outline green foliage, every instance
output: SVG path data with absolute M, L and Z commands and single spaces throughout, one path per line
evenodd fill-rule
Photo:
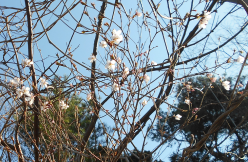
M 159 141 L 159 140 L 167 138 L 169 134 L 173 132 L 183 125 L 183 136 L 177 138 L 187 139 L 185 142 L 191 143 L 193 138 L 194 143 L 198 141 L 206 134 L 213 123 L 225 110 L 228 105 L 230 97 L 231 97 L 232 89 L 228 91 L 221 85 L 221 81 L 216 81 L 215 83 L 211 83 L 210 79 L 206 77 L 195 77 L 193 78 L 189 78 L 186 84 L 178 85 L 177 89 L 178 99 L 177 109 L 172 109 L 170 116 L 178 114 L 182 115 L 181 120 L 175 120 L 175 118 L 171 118 L 165 121 L 167 114 L 166 112 L 161 111 L 160 114 L 163 118 L 158 122 L 153 130 L 149 136 L 153 140 Z M 219 143 L 218 138 L 225 136 L 241 122 L 242 118 L 248 110 L 247 106 L 248 102 L 246 98 L 242 103 L 227 119 L 219 131 L 212 135 L 210 137 L 205 146 L 200 149 L 200 150 L 189 157 L 189 161 L 198 161 L 209 151 L 207 150 Z M 247 135 L 247 131 L 248 127 L 243 127 L 240 129 L 236 129 L 236 136 L 232 146 L 231 145 L 229 150 L 235 150 L 232 148 L 240 148 L 236 145 L 241 145 L 243 141 L 238 143 L 238 138 L 241 139 Z M 231 160 L 231 156 L 222 154 L 215 154 L 215 152 L 222 152 L 217 148 L 212 152 L 211 161 L 227 159 Z M 179 157 L 178 158 L 178 154 L 173 154 L 171 157 L 171 161 L 177 161 Z M 239 90 L 234 93 L 235 97 L 236 98 L 240 96 L 239 93 L 242 92 L 243 88 L 239 88 Z M 190 105 L 185 104 L 185 99 L 190 99 L 191 103 Z M 190 85 L 192 88 L 187 89 L 185 85 Z M 229 81 L 236 80 L 233 78 L 228 78 Z M 241 82 L 246 78 L 242 77 Z M 206 156 L 210 158 L 210 153 Z M 245 123 L 247 123 L 248 121 L 246 118 Z M 208 158 L 204 160 L 208 161 Z

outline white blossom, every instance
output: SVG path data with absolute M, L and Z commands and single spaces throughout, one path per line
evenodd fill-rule
M 9 83 L 10 86 L 14 86 L 15 87 L 20 85 L 23 84 L 23 81 L 20 80 L 20 78 L 16 77 L 15 78 L 10 80 Z
M 22 58 L 22 63 L 23 67 L 27 67 L 25 66 L 31 67 L 32 63 L 33 65 L 33 61 L 31 61 L 31 60 L 26 58 L 24 61 Z
M 30 88 L 28 87 L 23 86 L 22 89 L 23 94 L 24 94 L 28 96 L 30 96 Z
M 87 101 L 89 101 L 93 98 L 92 97 L 90 92 L 88 95 L 87 93 Z
M 109 70 L 113 70 L 114 72 L 115 69 L 115 65 L 116 61 L 114 60 L 109 61 L 108 59 L 106 66 L 104 67 Z
M 20 90 L 20 88 L 16 89 L 16 93 L 18 98 L 22 97 L 23 95 L 24 94 L 28 96 L 30 96 L 30 88 L 28 87 L 23 86 Z
M 46 87 L 47 87 L 48 82 L 47 81 L 46 79 L 42 78 L 40 78 L 40 82 L 41 88 Z
M 113 91 L 119 91 L 119 85 L 115 83 L 114 83 L 112 87 Z
M 222 81 L 222 85 L 226 90 L 230 90 L 230 81 L 224 81 L 223 83 Z
M 47 102 L 43 103 L 43 105 L 41 107 L 41 111 L 45 111 L 44 112 L 51 106 L 49 106 L 49 102 Z
M 126 76 L 129 74 L 129 68 L 125 67 L 124 72 L 123 70 L 123 75 Z
M 26 97 L 25 100 L 25 101 L 29 101 L 29 105 L 32 105 L 34 103 L 34 99 L 35 97 L 33 93 L 30 93 L 30 96 Z
M 199 28 L 201 28 L 205 29 L 207 25 L 209 20 L 211 19 L 211 14 L 210 16 L 211 13 L 207 11 L 204 11 L 204 13 L 203 17 L 200 21 L 198 25 Z
M 116 59 L 118 64 L 121 64 L 121 58 L 119 57 Z
M 151 61 L 151 65 L 156 65 L 158 64 L 154 61 Z
M 70 106 L 68 105 L 63 101 L 59 101 L 59 106 L 61 109 L 65 109 L 65 110 Z
M 185 103 L 189 105 L 190 104 L 190 100 L 189 99 L 185 99 Z
M 143 16 L 142 15 L 142 13 L 141 12 L 137 12 L 136 10 L 136 15 L 139 17 Z
M 150 80 L 150 78 L 146 73 L 143 77 L 143 78 L 147 84 Z
M 96 57 L 93 55 L 92 55 L 87 59 L 90 60 L 91 63 L 95 61 L 96 61 Z
M 16 88 L 16 93 L 18 98 L 20 98 L 23 94 L 23 93 L 22 89 L 18 88 L 17 90 Z
M 239 56 L 236 61 L 237 62 L 242 64 L 244 62 L 245 58 L 241 56 Z
M 100 43 L 100 47 L 105 48 L 107 47 L 107 42 L 105 41 L 101 41 Z
M 179 120 L 183 117 L 179 114 L 178 114 L 175 116 L 175 120 Z
M 147 103 L 147 100 L 145 98 L 142 102 L 142 104 L 144 107 Z
M 121 32 L 122 34 L 121 30 L 115 31 L 117 30 L 113 29 L 112 34 L 112 40 L 113 40 L 115 44 L 119 44 L 123 39 L 123 35 L 122 37 Z

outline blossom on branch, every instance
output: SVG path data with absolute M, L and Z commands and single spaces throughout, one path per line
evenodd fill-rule
M 144 107 L 147 103 L 147 100 L 145 98 L 142 102 L 142 104 Z
M 47 84 L 48 84 L 47 80 L 43 78 L 40 78 L 40 82 L 41 88 L 46 87 L 47 89 Z
M 179 114 L 178 114 L 175 116 L 175 120 L 179 120 L 183 117 Z
M 112 87 L 113 91 L 119 91 L 119 85 L 116 83 L 114 83 Z
M 93 54 L 87 59 L 90 60 L 91 63 L 97 60 L 96 59 L 96 58 Z
M 107 47 L 107 42 L 105 41 L 101 41 L 100 43 L 100 47 L 105 48 Z
M 112 40 L 113 40 L 115 44 L 119 44 L 123 39 L 123 36 L 121 34 L 121 30 L 115 31 L 117 30 L 113 29 L 112 34 Z
M 108 59 L 106 66 L 105 64 L 105 68 L 109 70 L 113 70 L 114 72 L 115 68 L 115 65 L 116 61 L 114 60 L 109 61 Z
M 59 106 L 61 109 L 65 109 L 65 110 L 70 106 L 68 105 L 65 103 L 64 102 L 64 101 L 59 101 Z
M 236 61 L 237 62 L 242 64 L 244 62 L 245 58 L 241 56 L 239 56 Z
M 143 78 L 148 85 L 149 80 L 150 82 L 150 78 L 146 73 L 143 77 Z
M 93 98 L 92 97 L 90 92 L 88 95 L 87 93 L 87 101 L 89 101 Z
M 226 90 L 230 90 L 230 81 L 224 81 L 223 83 L 222 81 L 222 85 Z
M 205 29 L 207 25 L 209 20 L 211 19 L 211 15 L 209 14 L 212 14 L 208 11 L 204 11 L 204 13 L 203 17 L 200 21 L 198 25 L 199 28 L 201 28 Z
M 32 63 L 33 65 L 33 61 L 31 61 L 31 60 L 26 58 L 24 61 L 22 58 L 22 66 L 24 67 L 29 66 L 27 67 L 31 67 Z

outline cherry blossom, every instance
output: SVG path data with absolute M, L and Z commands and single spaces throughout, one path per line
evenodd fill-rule
M 142 102 L 142 104 L 144 107 L 147 103 L 147 100 L 145 98 Z
M 242 64 L 244 62 L 245 58 L 241 56 L 239 56 L 236 61 L 237 62 Z
M 125 67 L 124 72 L 123 70 L 123 75 L 126 76 L 129 74 L 129 68 Z
M 30 93 L 30 96 L 26 97 L 25 100 L 26 101 L 30 102 L 29 103 L 29 105 L 32 105 L 34 103 L 34 99 L 35 97 L 33 93 Z
M 205 29 L 207 25 L 209 20 L 211 19 L 211 14 L 210 16 L 211 13 L 207 11 L 204 11 L 204 13 L 203 17 L 200 21 L 198 25 L 199 28 L 201 28 Z
M 92 97 L 90 92 L 88 95 L 87 93 L 87 101 L 89 101 L 93 98 Z
M 112 87 L 113 91 L 119 91 L 119 85 L 115 83 L 114 83 Z
M 70 106 L 68 105 L 65 103 L 64 102 L 64 101 L 59 101 L 59 106 L 61 109 L 65 109 L 65 110 Z
M 26 58 L 24 61 L 22 58 L 22 66 L 24 67 L 29 66 L 27 67 L 31 67 L 32 63 L 33 65 L 33 61 L 31 61 L 31 60 Z
M 155 62 L 155 61 L 151 61 L 151 65 L 153 65 L 154 66 L 158 64 Z
M 190 100 L 189 99 L 185 99 L 185 103 L 189 105 L 190 104 Z
M 104 67 L 109 70 L 113 70 L 114 72 L 115 69 L 115 65 L 116 61 L 114 60 L 109 61 L 108 59 L 106 66 Z
M 95 61 L 96 61 L 96 57 L 93 55 L 92 55 L 87 59 L 90 60 L 91 63 Z
M 183 117 L 179 114 L 178 114 L 175 116 L 175 120 L 179 120 Z
M 16 77 L 15 78 L 10 80 L 9 83 L 10 86 L 12 86 L 16 87 L 24 83 L 23 82 L 23 81 L 20 80 L 20 78 Z
M 142 13 L 141 12 L 137 12 L 136 10 L 136 15 L 139 17 L 143 16 L 142 15 Z
M 143 77 L 143 78 L 147 84 L 150 80 L 150 78 L 146 73 Z
M 107 47 L 107 42 L 105 41 L 101 41 L 100 43 L 100 47 L 105 48 Z
M 47 81 L 46 79 L 42 78 L 40 78 L 40 82 L 41 88 L 46 87 L 47 87 L 48 82 Z
M 43 105 L 41 107 L 41 111 L 45 111 L 44 112 L 50 107 L 49 102 L 47 102 L 43 103 Z
M 223 83 L 222 81 L 222 85 L 226 90 L 230 90 L 230 81 L 224 81 Z
M 112 34 L 112 40 L 113 40 L 115 44 L 119 44 L 123 39 L 123 36 L 121 34 L 122 31 L 121 30 L 115 31 L 117 30 L 113 29 Z

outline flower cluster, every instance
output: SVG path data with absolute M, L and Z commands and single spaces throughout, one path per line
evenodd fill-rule
M 48 84 L 47 80 L 43 78 L 40 78 L 40 82 L 41 88 L 46 87 L 47 89 L 47 84 Z
M 115 69 L 115 65 L 116 61 L 114 60 L 110 60 L 112 61 L 108 60 L 106 66 L 105 64 L 105 68 L 111 71 L 111 70 L 114 71 Z
M 93 54 L 87 59 L 90 60 L 91 63 L 97 60 L 96 59 L 96 58 Z
M 12 86 L 16 87 L 23 84 L 23 81 L 20 80 L 20 78 L 16 77 L 15 78 L 10 80 L 9 83 L 10 86 Z
M 68 105 L 65 103 L 64 102 L 64 101 L 59 101 L 59 106 L 61 109 L 65 109 L 65 110 L 70 106 Z
M 114 28 L 112 32 L 112 37 L 111 37 L 113 41 L 115 44 L 119 44 L 123 39 L 123 36 L 121 34 L 121 30 L 116 31 Z
M 204 13 L 203 17 L 200 21 L 198 25 L 199 28 L 201 28 L 205 29 L 208 23 L 208 22 L 211 18 L 210 12 L 208 11 L 204 11 Z
M 31 60 L 26 58 L 24 61 L 22 58 L 22 66 L 24 67 L 29 66 L 27 67 L 31 67 L 32 63 L 33 65 L 33 61 L 31 61 Z
M 224 81 L 223 83 L 222 81 L 222 85 L 226 90 L 230 90 L 230 81 Z
M 144 106 L 147 104 L 147 100 L 145 99 L 144 99 L 141 104 Z
M 240 56 L 236 59 L 238 60 L 234 60 L 237 62 L 242 64 L 244 62 L 245 58 L 241 56 Z

